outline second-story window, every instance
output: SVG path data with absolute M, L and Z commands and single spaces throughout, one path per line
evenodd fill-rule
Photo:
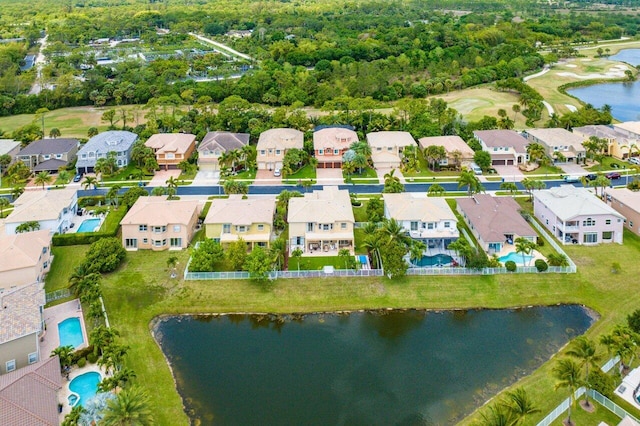
M 139 231 L 142 232 L 147 231 L 147 226 L 146 224 L 144 225 L 139 225 Z
M 231 225 L 229 224 L 223 224 L 223 233 L 230 233 L 230 231 Z

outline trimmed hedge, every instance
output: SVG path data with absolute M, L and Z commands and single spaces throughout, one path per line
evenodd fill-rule
M 52 241 L 53 246 L 87 245 L 92 243 L 100 239 L 110 237 L 114 237 L 116 234 L 116 232 L 94 232 L 92 233 L 79 233 L 57 234 L 53 236 Z

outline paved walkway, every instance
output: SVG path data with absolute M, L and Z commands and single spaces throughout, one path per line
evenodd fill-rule
M 329 168 L 317 168 L 316 171 L 317 185 L 337 185 L 344 184 L 344 180 L 342 172 L 342 169 L 338 168 L 333 169 Z
M 406 180 L 404 176 L 398 168 L 392 169 L 394 168 L 379 168 L 381 169 L 376 168 L 376 172 L 380 184 L 384 184 L 385 180 L 384 176 L 389 173 L 392 171 L 390 170 L 395 170 L 394 175 L 394 176 L 398 178 L 402 184 L 406 184 Z
M 217 185 L 220 179 L 220 171 L 198 171 L 192 183 L 192 185 L 196 186 L 200 186 Z
M 158 186 L 166 186 L 166 181 L 171 177 L 178 178 L 182 172 L 179 170 L 160 170 L 156 171 L 154 176 L 151 180 L 148 185 L 153 187 Z
M 52 351 L 60 345 L 60 340 L 58 328 L 58 324 L 66 319 L 76 317 L 80 319 L 81 326 L 84 342 L 76 348 L 79 349 L 86 347 L 88 344 L 88 338 L 84 322 L 83 313 L 79 300 L 77 299 L 44 309 L 43 315 L 46 325 L 46 332 L 40 342 L 40 357 L 43 359 L 50 356 Z

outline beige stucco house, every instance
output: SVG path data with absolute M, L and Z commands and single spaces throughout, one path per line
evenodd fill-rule
M 586 156 L 586 150 L 582 144 L 585 138 L 577 134 L 569 131 L 563 128 L 540 128 L 526 130 L 527 140 L 532 143 L 539 143 L 544 147 L 548 156 L 553 159 L 559 154 L 563 156 L 567 162 L 573 162 L 578 163 L 584 160 Z
M 372 150 L 371 158 L 376 169 L 400 168 L 402 160 L 402 151 L 409 146 L 416 146 L 416 142 L 409 132 L 399 131 L 381 131 L 366 134 L 367 142 Z
M 283 164 L 283 160 L 287 150 L 292 149 L 303 149 L 304 143 L 304 136 L 303 132 L 290 128 L 278 128 L 276 129 L 271 129 L 261 133 L 257 145 L 257 166 L 259 170 L 270 170 L 281 169 Z
M 318 168 L 342 168 L 342 158 L 344 154 L 350 147 L 353 143 L 358 142 L 358 137 L 356 132 L 352 130 L 340 127 L 329 127 L 318 130 L 313 133 L 314 154 L 318 162 Z
M 310 193 L 305 193 L 303 197 L 294 197 L 289 200 L 288 216 L 289 230 L 289 241 L 290 253 L 297 248 L 302 250 L 304 255 L 318 254 L 323 255 L 337 255 L 340 249 L 348 249 L 353 255 L 354 245 L 354 217 L 348 190 L 341 190 L 334 186 L 330 186 Z
M 193 236 L 202 206 L 198 200 L 174 200 L 170 201 L 163 197 L 140 197 L 127 213 L 121 222 L 122 240 L 124 246 L 127 250 L 150 249 L 155 251 L 168 250 L 180 250 L 188 246 Z
M 0 294 L 0 338 L 0 375 L 4 374 L 37 362 L 41 359 L 39 344 L 39 337 L 44 328 L 42 309 L 45 303 L 45 294 L 42 284 L 36 282 L 1 293 Z
M 582 137 L 585 141 L 594 136 L 598 138 L 607 140 L 608 144 L 607 151 L 609 155 L 621 160 L 626 160 L 631 156 L 640 154 L 640 136 L 628 131 L 623 128 L 619 128 L 615 125 L 611 126 L 607 125 L 589 125 L 580 127 L 573 127 L 572 132 Z M 624 125 L 625 123 L 620 123 Z
M 0 235 L 0 292 L 5 291 L 13 287 L 21 286 L 37 282 L 43 282 L 45 276 L 49 270 L 53 258 L 51 254 L 51 233 L 47 230 L 36 231 L 9 235 Z
M 198 165 L 201 171 L 220 171 L 219 159 L 224 153 L 236 150 L 240 150 L 249 143 L 250 135 L 246 133 L 236 133 L 220 131 L 216 131 L 207 133 L 197 148 L 198 152 Z
M 228 199 L 214 199 L 204 222 L 206 236 L 221 243 L 223 247 L 242 238 L 247 243 L 248 249 L 252 250 L 256 246 L 269 247 L 273 232 L 273 220 L 275 211 L 276 199 L 271 197 L 249 198 L 244 199 L 241 194 L 231 194 Z
M 421 150 L 423 151 L 430 146 L 442 146 L 447 154 L 446 158 L 442 159 L 440 162 L 440 166 L 455 166 L 459 167 L 463 163 L 473 162 L 475 152 L 469 146 L 462 138 L 456 135 L 451 135 L 449 136 L 424 137 L 419 139 L 418 144 Z
M 145 146 L 151 148 L 156 156 L 156 160 L 160 168 L 165 170 L 172 169 L 176 169 L 180 162 L 188 160 L 196 148 L 195 135 L 191 134 L 177 133 L 167 133 L 165 134 L 154 134 L 145 142 Z

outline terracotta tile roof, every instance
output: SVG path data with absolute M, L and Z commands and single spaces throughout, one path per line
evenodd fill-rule
M 426 137 L 420 138 L 418 142 L 421 149 L 424 149 L 429 146 L 443 146 L 446 152 L 450 154 L 456 150 L 462 152 L 462 158 L 473 158 L 474 152 L 464 140 L 458 136 L 454 135 L 450 136 L 446 136 Z
M 236 133 L 220 131 L 216 131 L 207 133 L 198 147 L 199 152 L 213 151 L 216 146 L 218 146 L 225 151 L 230 151 L 240 149 L 249 143 L 250 135 L 246 133 Z
M 372 132 L 367 134 L 366 136 L 368 144 L 372 147 L 403 147 L 415 145 L 417 144 L 409 132 L 399 131 L 381 131 L 379 132 Z
M 0 376 L 0 424 L 4 426 L 55 426 L 59 425 L 58 410 L 58 392 L 62 386 L 62 377 L 60 373 L 59 358 L 55 356 L 6 374 Z
M 20 337 L 41 331 L 42 329 L 42 315 L 40 311 L 45 302 L 45 294 L 42 283 L 33 283 L 0 294 L 0 345 Z
M 204 222 L 206 224 L 220 224 L 247 225 L 263 223 L 272 224 L 275 211 L 276 200 L 272 197 L 266 197 L 242 199 L 242 195 L 238 194 L 233 194 L 227 199 L 214 199 Z
M 136 202 L 130 209 L 122 220 L 120 225 L 137 225 L 142 224 L 150 226 L 165 226 L 171 224 L 180 224 L 185 225 L 189 223 L 194 214 L 199 211 L 200 203 L 196 200 L 168 200 L 164 197 L 148 196 L 139 197 Z
M 320 190 L 316 190 L 311 193 L 305 193 L 303 197 L 294 197 L 289 200 L 288 219 L 288 223 L 305 223 L 309 222 L 318 223 L 355 222 L 349 194 L 348 190 L 341 190 L 334 186 L 327 186 Z
M 6 218 L 6 223 L 21 223 L 29 221 L 37 221 L 54 220 L 59 217 L 64 208 L 68 208 L 72 205 L 72 201 L 76 196 L 77 189 L 58 189 L 54 190 L 32 190 L 26 191 L 15 200 L 13 212 Z
M 445 199 L 428 197 L 424 193 L 420 195 L 411 193 L 384 193 L 383 197 L 385 205 L 390 217 L 400 221 L 409 221 L 436 222 L 446 220 L 457 222 L 457 218 L 447 203 Z
M 160 134 L 154 134 L 145 142 L 145 146 L 149 147 L 157 151 L 155 153 L 174 153 L 185 154 L 191 146 L 195 144 L 195 135 L 191 134 L 177 133 L 164 133 Z
M 43 252 L 43 248 L 49 248 L 51 243 L 51 236 L 48 230 L 41 230 L 37 231 L 8 235 L 4 235 L 0 234 L 0 272 L 25 268 L 37 265 L 39 259 Z
M 275 148 L 283 149 L 283 150 L 295 148 L 303 150 L 304 136 L 302 132 L 291 128 L 277 128 L 275 129 L 271 129 L 261 133 L 257 146 L 257 150 Z
M 341 150 L 348 149 L 353 142 L 358 142 L 358 137 L 356 132 L 350 129 L 330 127 L 328 128 L 324 128 L 313 133 L 313 138 L 314 150 L 335 149 Z
M 577 151 L 584 151 L 585 149 L 582 144 L 585 138 L 577 134 L 571 132 L 563 128 L 541 128 L 539 129 L 528 129 L 526 132 L 548 146 L 552 147 L 555 146 L 571 146 Z

